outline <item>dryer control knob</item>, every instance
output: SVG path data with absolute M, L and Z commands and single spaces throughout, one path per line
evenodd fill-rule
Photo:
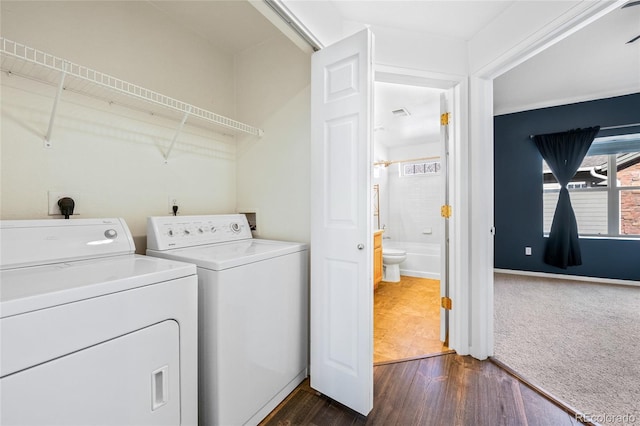
M 239 233 L 240 231 L 240 225 L 237 223 L 232 223 L 231 226 L 231 230 L 235 233 Z

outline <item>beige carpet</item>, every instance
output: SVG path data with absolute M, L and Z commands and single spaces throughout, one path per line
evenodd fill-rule
M 509 366 L 524 377 L 580 412 L 591 415 L 596 422 L 605 425 L 640 425 L 640 287 L 602 284 L 496 273 L 494 291 L 495 313 L 495 358 Z

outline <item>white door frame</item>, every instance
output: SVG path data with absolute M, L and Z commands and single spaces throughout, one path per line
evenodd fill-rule
M 465 320 L 472 325 L 469 330 L 469 354 L 478 359 L 484 359 L 493 355 L 494 344 L 493 325 L 494 308 L 493 303 L 494 228 L 493 219 L 494 202 L 493 155 L 494 144 L 493 119 L 493 80 L 554 44 L 624 4 L 627 0 L 619 0 L 612 2 L 584 2 L 563 21 L 556 21 L 525 39 L 514 48 L 487 65 L 471 73 L 469 80 L 469 93 L 468 146 L 470 151 L 468 160 L 469 182 L 469 205 L 466 210 L 469 220 L 469 232 L 465 234 L 468 239 L 467 251 L 469 264 L 466 299 L 469 303 Z
M 450 241 L 449 290 L 453 305 L 449 318 L 449 347 L 460 354 L 469 354 L 469 332 L 468 310 L 470 294 L 465 284 L 469 273 L 468 249 L 465 236 L 468 232 L 467 200 L 468 196 L 468 177 L 466 172 L 468 161 L 466 120 L 468 108 L 468 86 L 466 76 L 436 73 L 381 64 L 375 64 L 375 81 L 403 84 L 442 89 L 453 89 L 452 127 L 450 131 L 449 194 L 449 198 L 452 209 L 452 215 L 450 219 L 449 235 Z

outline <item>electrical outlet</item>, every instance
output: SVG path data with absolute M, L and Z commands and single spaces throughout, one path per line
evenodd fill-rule
M 48 216 L 61 216 L 60 208 L 57 201 L 65 197 L 73 198 L 75 204 L 74 209 L 73 215 L 79 215 L 82 207 L 82 194 L 76 192 L 70 191 L 48 191 Z
M 173 206 L 180 206 L 179 203 L 178 198 L 175 196 L 169 196 L 168 199 L 168 213 L 171 215 L 173 215 Z
M 530 247 L 525 247 L 525 255 L 527 256 L 531 256 L 532 254 L 532 248 Z

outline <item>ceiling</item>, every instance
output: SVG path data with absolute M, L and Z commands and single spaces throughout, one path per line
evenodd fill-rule
M 405 1 L 401 0 L 391 1 L 356 1 L 330 0 L 345 20 L 358 22 L 381 27 L 398 28 L 408 31 L 442 36 L 465 40 L 469 40 L 512 4 L 515 0 L 485 1 L 451 1 L 421 0 Z
M 273 25 L 246 0 L 201 0 L 197 1 L 187 0 L 146 0 L 149 4 L 167 15 L 178 23 L 184 26 L 210 42 L 214 46 L 230 54 L 235 54 L 251 47 L 261 44 L 265 40 L 280 34 L 279 30 Z
M 609 96 L 629 92 L 630 86 L 640 90 L 640 40 L 630 45 L 624 43 L 640 33 L 640 6 L 617 10 L 561 41 L 545 51 L 499 77 L 495 81 L 494 106 L 497 113 L 501 113 Z M 370 1 L 320 0 L 331 2 L 343 20 L 464 40 L 470 39 L 518 0 L 504 0 L 496 1 L 374 0 Z M 153 6 L 206 39 L 213 45 L 231 54 L 253 47 L 278 34 L 278 30 L 250 4 L 243 0 L 224 1 L 220 0 L 191 1 L 187 0 L 146 0 Z M 415 143 L 416 138 L 430 139 L 437 136 L 439 127 L 423 124 L 427 118 L 439 114 L 438 90 L 414 91 L 400 85 L 378 85 L 376 89 L 376 137 L 384 138 L 384 143 Z M 412 114 L 408 117 L 393 117 L 390 111 L 405 106 Z
M 544 107 L 622 95 L 640 91 L 640 39 L 632 43 L 626 43 L 640 34 L 640 3 L 636 6 L 617 9 L 554 45 L 494 80 L 494 111 L 496 115 Z
M 317 0 L 331 3 L 344 20 L 391 28 L 400 28 L 408 31 L 468 40 L 487 25 L 514 2 L 514 0 L 487 1 L 481 0 L 470 1 L 402 0 L 373 0 L 369 1 L 355 0 Z M 161 11 L 218 47 L 230 53 L 235 53 L 259 44 L 266 38 L 274 36 L 279 31 L 246 0 L 145 0 L 151 5 Z
M 418 144 L 422 144 L 439 140 L 440 132 L 440 94 L 442 90 L 423 87 L 390 83 L 376 82 L 374 98 L 374 138 L 376 142 L 388 148 Z M 392 112 L 404 109 L 408 115 Z

